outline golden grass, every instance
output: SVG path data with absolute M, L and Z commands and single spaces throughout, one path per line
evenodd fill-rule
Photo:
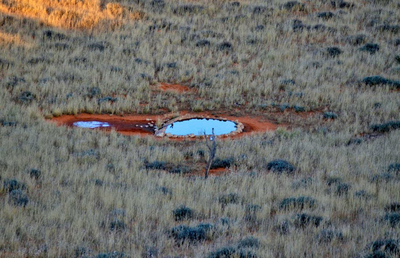
M 400 201 L 400 182 L 398 172 L 388 172 L 389 164 L 400 163 L 400 131 L 396 130 L 377 136 L 359 134 L 369 132 L 372 124 L 399 120 L 400 92 L 393 87 L 381 85 L 371 87 L 361 82 L 365 76 L 378 75 L 399 81 L 398 43 L 400 32 L 379 27 L 386 24 L 400 25 L 398 1 L 354 1 L 355 8 L 335 8 L 327 1 L 312 0 L 304 2 L 304 11 L 283 10 L 284 1 L 240 1 L 240 6 L 234 6 L 231 1 L 164 2 L 138 1 L 0 1 L 0 145 L 0 257 L 75 257 L 84 247 L 88 257 L 96 257 L 99 253 L 122 252 L 131 257 L 140 257 L 152 247 L 158 249 L 158 257 L 205 257 L 222 247 L 233 246 L 244 237 L 255 236 L 261 247 L 252 250 L 260 257 L 361 257 L 372 253 L 369 244 L 379 239 L 400 240 L 399 225 L 392 227 L 385 219 L 387 205 Z M 188 166 L 192 172 L 204 169 L 208 154 L 203 141 L 173 142 L 166 139 L 132 137 L 75 128 L 57 127 L 45 119 L 64 114 L 93 113 L 122 114 L 137 113 L 178 114 L 183 110 L 218 112 L 222 111 L 231 115 L 256 115 L 284 124 L 290 124 L 289 128 L 233 140 L 218 140 L 217 158 L 235 160 L 227 175 L 217 178 L 188 177 L 145 168 L 146 162 L 160 161 L 175 166 Z M 177 244 L 166 232 L 178 225 L 196 226 L 201 223 L 210 223 L 217 229 L 205 242 Z M 24 183 L 29 202 L 25 207 L 13 205 L 3 184 L 9 178 Z M 283 198 L 307 196 L 316 199 L 316 207 L 301 210 L 279 208 Z M 266 164 L 273 159 L 285 159 L 297 167 L 295 175 L 279 175 L 266 170 Z M 183 94 L 155 91 L 158 82 L 183 83 L 196 90 Z M 303 229 L 295 226 L 297 214 L 303 212 L 324 218 L 319 227 L 310 226 Z M 196 217 L 180 222 L 175 221 L 172 211 L 183 204 L 195 211 Z M 332 230 L 343 235 L 327 243 L 320 241 L 322 230 Z M 308 116 L 289 110 L 281 111 L 282 105 L 299 106 L 316 113 Z M 359 50 L 366 42 L 379 44 L 380 50 L 373 55 Z M 219 197 L 231 193 L 239 195 L 238 203 L 221 204 Z M 337 183 L 327 184 L 336 178 L 350 187 L 347 194 L 338 191 Z M 327 47 L 339 47 L 342 52 L 337 58 L 327 55 Z M 331 11 L 336 15 L 327 21 L 316 16 L 322 11 Z M 114 231 L 110 225 L 116 219 L 124 223 L 125 229 Z M 334 120 L 322 119 L 325 111 L 335 112 L 339 117 Z M 281 234 L 277 227 L 287 220 L 289 234 Z M 293 31 L 294 19 L 302 20 L 303 31 Z M 361 34 L 366 37 L 357 46 L 349 39 Z M 39 169 L 42 173 L 39 179 L 29 176 L 30 169 Z M 355 136 L 364 139 L 360 144 L 347 145 Z M 219 50 L 222 42 L 232 43 L 232 49 Z M 99 99 L 108 96 L 119 100 L 99 103 Z M 253 215 L 248 209 L 248 205 L 260 205 Z M 208 40 L 209 46 L 196 46 L 199 40 Z M 325 30 L 310 29 L 317 24 L 326 26 Z M 26 91 L 32 93 L 31 98 L 23 98 Z M 203 7 L 190 9 L 191 4 Z
M 70 0 L 64 1 L 42 0 L 33 1 L 29 0 L 20 1 L 20 0 L 4 1 L 0 5 L 0 11 L 7 14 L 16 15 L 28 18 L 36 19 L 48 25 L 60 28 L 75 29 L 92 29 L 96 27 L 100 27 L 106 24 L 112 24 L 114 27 L 124 21 L 141 19 L 144 16 L 142 12 L 128 10 L 127 8 L 117 3 L 111 2 L 103 5 L 101 0 L 84 0 L 80 1 Z

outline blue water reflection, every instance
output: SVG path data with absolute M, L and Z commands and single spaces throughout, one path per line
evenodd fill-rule
M 183 136 L 186 135 L 193 134 L 197 136 L 204 135 L 204 130 L 208 135 L 212 133 L 212 128 L 214 128 L 215 135 L 219 135 L 226 134 L 230 133 L 236 130 L 236 123 L 230 121 L 226 121 L 214 119 L 204 119 L 196 118 L 194 119 L 185 120 L 176 122 L 167 126 L 165 133 L 169 133 L 175 135 Z
M 106 122 L 94 121 L 78 121 L 73 123 L 73 126 L 84 128 L 98 128 L 107 127 L 111 126 Z

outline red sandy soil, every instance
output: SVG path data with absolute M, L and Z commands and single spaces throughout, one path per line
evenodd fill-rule
M 210 177 L 217 176 L 221 176 L 229 172 L 228 169 L 224 168 L 218 168 L 214 169 L 210 169 L 209 174 L 208 176 Z M 205 171 L 200 171 L 202 172 L 193 173 L 189 173 L 188 176 L 205 176 Z
M 74 122 L 81 121 L 95 121 L 106 122 L 110 124 L 110 126 L 118 132 L 125 135 L 151 135 L 155 132 L 153 127 L 146 127 L 150 123 L 155 124 L 158 119 L 165 122 L 171 119 L 173 116 L 172 114 L 160 115 L 135 115 L 133 114 L 122 116 L 102 114 L 81 114 L 77 115 L 63 115 L 49 120 L 54 122 L 59 126 L 63 125 L 72 126 Z M 228 119 L 228 120 L 241 122 L 244 126 L 243 132 L 233 136 L 219 137 L 222 138 L 234 138 L 251 134 L 252 133 L 261 133 L 267 131 L 274 131 L 279 127 L 283 127 L 286 125 L 279 125 L 275 124 L 263 117 L 251 116 L 247 116 L 239 117 L 227 115 L 220 115 L 218 116 L 212 115 L 208 112 L 200 112 L 194 114 L 199 117 L 221 118 Z M 179 113 L 180 116 L 188 114 L 188 111 L 184 111 Z M 110 128 L 99 128 L 98 130 L 110 131 Z M 183 137 L 171 138 L 172 139 L 183 139 Z
M 65 125 L 72 127 L 74 122 L 81 121 L 93 121 L 108 122 L 112 128 L 122 134 L 127 135 L 151 135 L 154 133 L 154 129 L 151 127 L 144 127 L 150 123 L 155 123 L 160 116 L 152 115 L 132 115 L 122 116 L 103 114 L 81 114 L 77 115 L 63 115 L 49 120 L 55 122 L 58 126 Z M 111 128 L 99 128 L 95 130 L 111 131 Z
M 222 176 L 230 172 L 229 171 L 227 168 L 216 168 L 214 169 L 210 169 L 208 176 L 211 177 L 217 176 Z M 203 170 L 182 174 L 183 177 L 204 177 L 205 175 L 205 171 L 203 168 Z M 203 164 L 198 164 L 199 167 L 204 166 L 204 168 L 206 164 L 205 163 Z M 166 173 L 167 173 L 167 171 L 163 171 Z
M 159 89 L 161 89 L 163 91 L 170 91 L 180 93 L 190 92 L 194 91 L 194 89 L 190 89 L 189 87 L 184 85 L 176 84 L 160 83 Z

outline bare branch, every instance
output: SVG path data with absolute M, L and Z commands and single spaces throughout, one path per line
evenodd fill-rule
M 209 178 L 208 177 L 209 171 L 211 167 L 213 161 L 215 157 L 216 151 L 216 137 L 214 132 L 214 128 L 212 128 L 212 133 L 209 139 L 207 135 L 206 136 L 206 132 L 204 132 L 205 139 L 206 141 L 206 145 L 210 152 L 208 161 L 206 166 L 205 173 L 205 179 Z

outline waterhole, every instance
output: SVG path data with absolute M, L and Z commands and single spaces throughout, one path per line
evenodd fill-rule
M 222 118 L 205 112 L 193 114 L 187 113 L 174 118 L 165 115 L 135 114 L 122 116 L 102 114 L 91 114 L 63 115 L 50 119 L 58 125 L 64 125 L 75 128 L 81 128 L 91 130 L 100 130 L 106 132 L 115 131 L 125 135 L 153 135 L 157 137 L 167 137 L 173 139 L 202 138 L 204 132 L 208 135 L 212 134 L 212 128 L 214 128 L 214 132 L 222 138 L 227 137 L 238 137 L 254 133 L 277 130 L 278 125 L 261 117 L 242 116 L 244 117 L 224 115 Z
M 200 118 L 195 118 L 191 119 L 180 121 L 175 122 L 168 125 L 165 130 L 165 133 L 168 134 L 180 136 L 191 135 L 199 136 L 205 133 L 208 135 L 212 134 L 213 127 L 215 135 L 221 135 L 228 134 L 237 130 L 237 123 L 227 120 L 210 119 Z
M 106 122 L 94 121 L 78 121 L 73 123 L 73 126 L 77 127 L 86 128 L 97 128 L 110 127 L 110 124 Z

